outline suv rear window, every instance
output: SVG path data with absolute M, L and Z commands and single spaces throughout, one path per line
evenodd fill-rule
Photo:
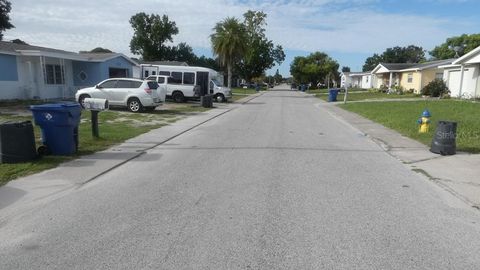
M 157 89 L 159 87 L 158 83 L 153 81 L 148 81 L 150 82 L 147 82 L 148 87 L 151 89 Z

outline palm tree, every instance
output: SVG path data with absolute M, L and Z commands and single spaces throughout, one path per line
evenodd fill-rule
M 245 26 L 233 17 L 228 17 L 217 24 L 213 29 L 214 33 L 210 36 L 211 38 L 213 53 L 218 56 L 222 65 L 227 67 L 228 79 L 227 85 L 231 88 L 232 71 L 232 67 L 236 60 L 240 59 L 244 54 L 246 50 L 246 42 L 247 38 Z

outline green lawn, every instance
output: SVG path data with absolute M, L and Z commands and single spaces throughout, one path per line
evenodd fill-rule
M 99 128 L 100 138 L 92 138 L 91 131 L 90 112 L 83 110 L 81 123 L 79 127 L 79 146 L 78 153 L 74 156 L 45 156 L 37 161 L 17 164 L 0 164 L 0 185 L 4 184 L 13 179 L 42 171 L 47 169 L 56 167 L 61 163 L 75 158 L 79 156 L 89 154 L 106 149 L 113 145 L 117 144 L 151 130 L 172 123 L 189 115 L 208 110 L 197 105 L 187 104 L 182 104 L 178 105 L 173 105 L 171 109 L 165 110 L 157 110 L 147 113 L 139 113 L 137 114 L 119 110 L 112 110 L 99 113 Z M 6 114 L 0 114 L 0 123 L 6 121 L 33 121 L 31 116 L 18 116 Z M 34 131 L 36 138 L 37 147 L 41 145 L 40 128 L 36 125 Z
M 420 98 L 420 96 L 415 94 L 405 94 L 401 95 L 395 94 L 390 94 L 378 92 L 368 92 L 364 91 L 366 92 L 354 92 L 350 93 L 349 91 L 347 98 L 348 98 L 347 101 L 360 101 L 364 100 L 387 99 L 393 99 L 414 98 Z M 318 93 L 320 94 L 316 94 L 316 96 L 326 101 L 328 101 L 328 94 Z M 337 100 L 338 101 L 343 101 L 344 99 L 344 93 L 338 93 Z
M 419 141 L 427 145 L 430 145 L 436 126 L 437 121 L 442 120 L 453 121 L 457 122 L 457 150 L 473 153 L 480 153 L 480 103 L 475 103 L 467 101 L 447 100 L 434 100 L 432 101 L 417 101 L 377 102 L 369 102 L 341 104 L 340 107 L 354 112 L 399 132 L 404 135 Z M 432 125 L 429 133 L 421 134 L 417 132 L 419 127 L 416 121 L 427 107 L 432 115 Z

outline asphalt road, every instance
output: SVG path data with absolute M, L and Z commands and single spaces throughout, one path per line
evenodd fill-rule
M 479 211 L 469 208 L 386 153 L 367 137 L 328 113 L 318 99 L 297 92 L 275 91 L 269 92 L 162 145 L 110 172 L 64 197 L 43 203 L 34 211 L 28 211 L 0 225 L 0 269 L 478 269 L 480 264 L 480 216 Z

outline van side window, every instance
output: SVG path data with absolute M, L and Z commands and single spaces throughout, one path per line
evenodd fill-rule
M 182 84 L 182 72 L 172 72 L 171 77 L 173 78 L 172 83 L 181 84 Z
M 156 71 L 152 71 L 152 75 L 156 75 Z
M 165 82 L 165 78 L 163 77 L 158 77 L 158 82 L 159 84 L 163 84 Z
M 168 77 L 168 79 L 167 83 L 170 84 L 181 84 L 181 79 L 180 81 L 172 77 Z
M 146 80 L 151 80 L 155 81 L 157 79 L 153 76 L 150 76 L 145 79 Z
M 159 71 L 158 75 L 170 76 L 171 75 L 169 71 Z
M 193 85 L 195 80 L 195 73 L 191 72 L 185 72 L 183 75 L 183 82 L 184 84 Z
M 144 72 L 144 77 L 148 77 L 149 76 L 149 72 L 150 71 L 146 70 Z

